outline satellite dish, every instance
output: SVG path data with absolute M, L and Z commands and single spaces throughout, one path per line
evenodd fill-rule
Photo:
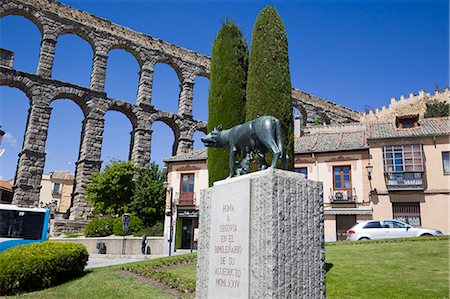
M 5 151 L 4 147 L 3 149 L 0 149 L 0 158 L 2 156 Z

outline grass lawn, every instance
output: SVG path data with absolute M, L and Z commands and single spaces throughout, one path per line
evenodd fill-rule
M 184 265 L 174 268 L 170 268 L 166 270 L 168 272 L 183 278 L 195 280 L 196 278 L 196 269 L 197 265 L 196 264 L 193 264 L 189 265 Z
M 91 299 L 98 298 L 146 298 L 144 299 L 175 298 L 163 291 L 155 288 L 132 277 L 126 276 L 116 272 L 121 269 L 120 266 L 114 266 L 112 267 L 93 269 L 83 276 L 77 279 L 55 287 L 40 291 L 33 292 L 6 298 L 23 298 L 44 299 L 67 298 L 82 299 L 87 298 Z
M 326 262 L 333 265 L 327 273 L 327 298 L 334 298 L 449 298 L 449 239 L 426 240 L 424 239 L 393 242 L 383 242 L 369 241 L 327 244 L 326 249 Z
M 442 238 L 423 238 L 403 240 L 396 240 L 326 243 L 326 261 L 331 267 L 327 273 L 327 298 L 449 298 L 449 237 Z M 174 298 L 166 293 L 128 276 L 123 275 L 118 272 L 123 266 L 114 266 L 106 268 L 95 269 L 78 279 L 50 289 L 21 295 L 17 298 L 123 298 Z M 183 264 L 174 266 L 163 270 L 178 277 L 195 281 L 196 266 Z M 161 262 L 157 260 L 134 263 L 131 266 L 143 269 L 152 263 L 164 263 L 169 259 L 161 259 Z M 175 258 L 185 258 L 179 256 Z

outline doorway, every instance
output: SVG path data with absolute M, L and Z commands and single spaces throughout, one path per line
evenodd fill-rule
M 346 240 L 347 236 L 347 230 L 351 228 L 355 223 L 356 225 L 356 215 L 336 215 L 336 231 L 337 241 L 341 241 Z

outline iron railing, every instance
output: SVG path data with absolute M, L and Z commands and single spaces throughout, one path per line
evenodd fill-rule
M 386 184 L 388 190 L 424 190 L 423 177 L 423 172 L 400 172 L 398 173 L 386 173 Z

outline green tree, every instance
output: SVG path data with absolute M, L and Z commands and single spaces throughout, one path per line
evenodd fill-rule
M 266 6 L 260 13 L 257 18 L 253 28 L 251 48 L 250 54 L 247 85 L 246 120 L 248 121 L 264 115 L 271 115 L 279 119 L 282 124 L 284 134 L 283 138 L 289 158 L 289 169 L 293 170 L 294 147 L 292 105 L 292 91 L 289 67 L 287 34 L 286 36 L 285 28 L 280 16 L 274 7 L 270 6 Z
M 149 168 L 139 170 L 135 178 L 134 192 L 129 205 L 130 211 L 134 213 L 144 220 L 144 222 L 147 226 L 151 226 L 162 220 L 163 218 L 165 207 L 165 191 L 163 187 L 163 183 L 165 180 L 165 176 L 160 172 L 157 164 L 152 163 Z
M 248 47 L 246 43 L 243 39 L 242 33 L 238 26 L 227 19 L 223 24 L 216 37 L 212 48 L 210 82 L 210 88 L 208 104 L 209 113 L 208 120 L 208 132 L 221 123 L 224 129 L 227 129 L 245 121 L 245 101 L 248 60 Z M 228 150 L 217 148 L 208 148 L 208 164 L 209 184 L 212 185 L 215 181 L 226 178 L 229 172 L 228 160 L 229 156 Z
M 96 212 L 103 214 L 112 215 L 127 213 L 133 213 L 144 221 L 145 225 L 150 226 L 163 219 L 165 195 L 163 184 L 165 177 L 159 170 L 158 165 L 152 163 L 150 167 L 146 169 L 139 168 L 131 161 L 127 162 L 114 160 L 107 164 L 103 172 L 94 174 L 92 181 L 86 188 L 86 197 L 88 202 L 94 207 Z
M 426 112 L 424 114 L 424 118 L 443 117 L 445 117 L 450 116 L 450 104 L 445 102 L 439 102 L 435 100 L 426 104 L 427 108 Z
M 106 165 L 102 173 L 93 173 L 92 182 L 86 186 L 86 197 L 88 202 L 94 207 L 96 212 L 103 214 L 122 214 L 125 212 L 129 212 L 128 206 L 133 196 L 134 183 L 133 178 L 138 168 L 131 162 L 113 160 Z

